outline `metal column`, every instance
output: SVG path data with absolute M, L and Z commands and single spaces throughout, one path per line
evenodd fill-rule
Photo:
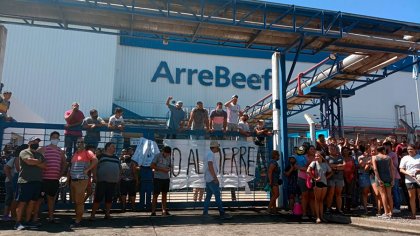
M 342 122 L 341 115 L 342 108 L 341 99 L 339 96 L 324 96 L 320 98 L 320 109 L 321 125 L 322 129 L 328 129 L 331 137 L 343 136 Z
M 284 168 L 284 164 L 288 156 L 287 114 L 287 107 L 286 90 L 287 88 L 286 79 L 287 81 L 285 63 L 286 59 L 284 54 L 282 54 L 277 52 L 272 55 L 272 82 L 273 122 L 273 150 L 278 150 L 280 153 L 280 170 L 282 175 Z M 283 190 L 281 187 L 280 189 L 279 206 L 282 207 L 287 203 L 287 198 L 284 198 Z
M 3 25 L 0 25 L 0 82 L 2 82 L 2 75 L 4 63 L 5 55 L 6 46 L 7 30 Z

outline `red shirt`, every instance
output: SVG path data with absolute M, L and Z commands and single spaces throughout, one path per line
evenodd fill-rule
M 70 125 L 73 124 L 77 123 L 81 123 L 85 117 L 82 111 L 78 110 L 77 110 L 75 114 L 74 113 L 71 119 L 66 119 L 66 124 Z M 82 131 L 80 130 L 71 130 L 65 129 L 64 132 L 65 135 L 71 135 L 79 137 L 83 136 L 82 135 Z M 69 117 L 73 110 L 69 110 L 65 112 L 65 117 Z

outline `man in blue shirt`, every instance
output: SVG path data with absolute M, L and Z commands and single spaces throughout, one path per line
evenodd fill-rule
M 170 139 L 168 138 L 176 139 L 176 133 L 183 129 L 184 125 L 184 121 L 186 117 L 186 113 L 185 112 L 182 108 L 183 105 L 182 101 L 180 101 L 176 102 L 175 106 L 170 103 L 170 101 L 174 98 L 171 96 L 169 96 L 166 102 L 166 106 L 168 106 L 170 112 L 169 114 L 169 118 L 167 122 L 167 129 L 171 132 L 167 134 L 167 138 Z

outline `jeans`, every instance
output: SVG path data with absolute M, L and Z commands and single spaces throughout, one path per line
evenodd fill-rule
M 90 145 L 94 146 L 95 150 L 98 147 L 99 141 L 97 138 L 93 137 L 85 136 L 84 140 L 86 144 L 86 145 Z
M 224 215 L 225 214 L 222 203 L 220 189 L 218 184 L 214 182 L 207 182 L 206 185 L 206 197 L 204 203 L 203 215 L 207 215 L 208 213 L 209 205 L 213 194 L 214 194 L 217 206 L 218 206 L 219 211 L 220 215 Z
M 68 162 L 71 160 L 73 154 L 77 149 L 77 145 L 76 147 L 77 140 L 79 137 L 80 136 L 69 135 L 65 135 L 64 143 L 66 152 L 66 158 Z
M 392 189 L 393 201 L 394 205 L 394 209 L 396 209 L 400 210 L 401 204 L 401 199 L 399 187 L 399 179 L 395 179 L 394 181 L 394 185 Z
M 111 142 L 113 142 L 115 144 L 116 148 L 116 155 L 119 157 L 123 148 L 124 140 L 123 136 L 122 136 L 119 134 L 113 134 L 113 136 L 111 138 Z

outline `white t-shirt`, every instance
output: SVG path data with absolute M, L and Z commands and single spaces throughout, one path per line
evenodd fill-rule
M 239 114 L 240 108 L 239 104 L 234 105 L 233 103 L 230 103 L 230 106 L 226 107 L 227 115 L 227 123 L 230 123 L 237 124 L 237 123 L 239 119 Z
M 206 183 L 209 182 L 213 181 L 214 179 L 209 170 L 209 166 L 208 162 L 212 162 L 215 173 L 217 175 L 219 171 L 218 172 L 218 167 L 217 163 L 218 163 L 215 156 L 216 153 L 213 153 L 210 149 L 206 154 L 204 162 L 204 178 Z
M 405 169 L 407 173 L 411 174 L 411 175 L 416 173 L 417 170 L 420 170 L 420 156 L 418 153 L 416 156 L 412 157 L 408 155 L 403 157 L 400 163 L 400 164 L 399 168 L 403 168 Z M 416 183 L 416 180 L 411 176 L 407 176 L 406 174 L 405 183 Z
M 244 123 L 241 119 L 241 121 L 239 121 L 238 125 L 238 129 L 239 129 L 246 132 L 250 132 L 249 124 L 248 123 Z M 237 138 L 238 142 L 240 140 L 242 141 L 246 141 L 246 137 L 244 136 L 238 136 Z
M 111 125 L 115 126 L 122 125 L 124 124 L 124 120 L 122 116 L 121 116 L 118 118 L 114 117 L 116 116 L 114 115 L 110 117 L 109 122 Z M 112 130 L 111 136 L 116 134 L 118 135 L 122 135 L 122 131 L 118 129 L 117 129 L 113 131 Z

